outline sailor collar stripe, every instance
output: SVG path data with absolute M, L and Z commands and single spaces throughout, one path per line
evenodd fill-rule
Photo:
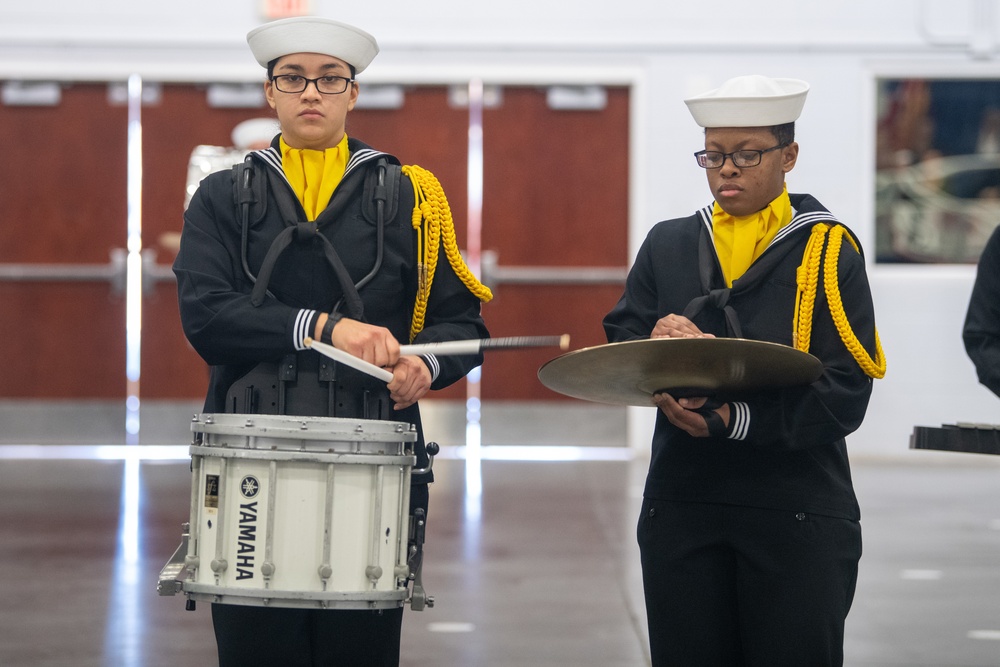
M 709 205 L 697 211 L 696 215 L 700 217 L 703 223 L 710 233 L 712 231 L 713 205 Z
M 772 245 L 782 240 L 805 226 L 810 227 L 816 223 L 823 222 L 833 225 L 842 224 L 827 210 L 817 210 L 806 212 L 795 212 L 789 224 L 779 230 L 772 241 Z M 713 232 L 713 204 L 698 210 L 696 214 L 701 220 L 709 232 Z
M 840 224 L 838 220 L 828 211 L 821 210 L 794 214 L 790 223 L 780 230 L 775 236 L 772 242 L 777 242 L 799 230 L 804 227 L 809 227 L 811 230 L 812 225 L 823 222 L 833 225 Z
M 283 178 L 287 182 L 287 178 L 284 173 L 280 151 L 272 146 L 267 148 L 255 151 L 252 154 L 257 157 Z M 363 148 L 351 154 L 345 169 L 344 176 L 345 177 L 358 167 L 363 164 L 387 154 L 378 150 L 367 148 Z
M 269 146 L 268 148 L 259 150 L 253 152 L 253 155 L 256 156 L 273 168 L 275 168 L 278 172 L 282 172 L 280 151 L 277 149 Z

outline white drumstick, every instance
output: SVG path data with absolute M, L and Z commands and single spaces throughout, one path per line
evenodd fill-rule
M 346 352 L 329 345 L 314 340 L 308 337 L 303 340 L 305 345 L 338 362 L 370 375 L 387 383 L 393 379 L 393 374 L 387 370 L 365 361 Z
M 419 355 L 424 354 L 447 355 L 473 355 L 491 349 L 511 349 L 516 348 L 558 346 L 563 350 L 569 349 L 569 333 L 558 336 L 513 337 L 446 341 L 421 344 L 404 345 L 400 346 L 400 355 Z

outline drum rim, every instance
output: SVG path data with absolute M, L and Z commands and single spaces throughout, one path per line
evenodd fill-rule
M 249 435 L 279 437 L 300 440 L 325 440 L 349 442 L 367 442 L 371 441 L 394 442 L 415 442 L 417 438 L 416 428 L 407 422 L 323 417 L 229 413 L 198 413 L 192 418 L 191 431 L 195 433 L 224 434 L 239 436 Z
M 312 450 L 301 450 L 215 446 L 202 444 L 189 446 L 189 452 L 192 457 L 197 456 L 208 458 L 229 458 L 271 461 L 287 461 L 299 463 L 311 463 L 356 465 L 414 467 L 416 460 L 415 455 L 330 452 L 323 452 Z
M 182 591 L 191 599 L 227 604 L 236 604 L 248 606 L 300 607 L 355 608 L 390 608 L 403 606 L 409 592 L 405 585 L 390 591 L 323 591 L 319 592 L 269 589 L 258 589 L 234 587 L 222 587 L 185 580 L 182 584 Z

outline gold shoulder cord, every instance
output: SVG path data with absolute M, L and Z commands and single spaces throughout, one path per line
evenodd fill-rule
M 410 332 L 410 342 L 423 329 L 427 306 L 437 264 L 440 247 L 443 243 L 447 259 L 455 273 L 471 292 L 483 302 L 489 302 L 493 296 L 490 290 L 477 279 L 465 263 L 459 251 L 451 211 L 443 189 L 437 179 L 430 171 L 415 165 L 402 166 L 402 173 L 408 176 L 413 184 L 415 198 L 411 224 L 418 233 L 418 289 Z
M 872 359 L 854 333 L 848 320 L 840 293 L 837 269 L 842 240 L 845 235 L 856 251 L 861 252 L 854 240 L 843 226 L 820 223 L 814 226 L 804 254 L 802 264 L 797 271 L 797 290 L 795 312 L 793 322 L 793 347 L 805 352 L 809 351 L 812 325 L 824 239 L 828 239 L 824 264 L 824 288 L 832 317 L 838 332 L 845 345 L 864 372 L 872 378 L 879 379 L 885 377 L 886 361 L 877 330 L 875 330 L 876 358 Z

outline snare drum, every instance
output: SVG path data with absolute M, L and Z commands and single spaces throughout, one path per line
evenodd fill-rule
M 417 441 L 416 429 L 407 423 L 336 418 L 235 414 L 201 414 L 192 421 L 192 491 L 188 548 L 184 563 L 191 576 L 181 586 L 189 599 L 241 605 L 310 608 L 373 609 L 404 606 L 408 577 L 407 556 L 410 476 L 415 459 L 408 444 Z

